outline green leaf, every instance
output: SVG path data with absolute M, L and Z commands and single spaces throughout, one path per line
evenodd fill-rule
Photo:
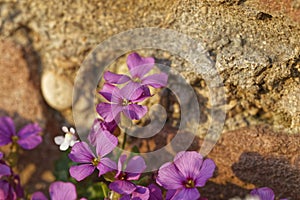
M 101 199 L 108 197 L 108 194 L 109 190 L 107 186 L 104 182 L 97 182 L 99 183 L 95 183 L 87 188 L 87 191 L 89 195 L 88 194 L 89 198 L 88 199 L 94 200 L 102 198 Z
M 70 166 L 74 163 L 68 158 L 68 152 L 62 152 L 62 153 L 59 159 L 55 162 L 55 166 L 54 175 L 56 178 L 56 180 L 67 181 L 69 181 L 69 170 Z

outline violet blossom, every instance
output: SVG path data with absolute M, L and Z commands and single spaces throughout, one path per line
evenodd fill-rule
M 144 90 L 140 89 L 135 90 L 126 86 L 120 89 L 113 85 L 106 83 L 103 88 L 100 92 L 100 94 L 111 103 L 102 103 L 98 104 L 96 109 L 102 118 L 103 117 L 106 122 L 110 122 L 115 121 L 118 123 L 120 120 L 120 114 L 123 113 L 127 118 L 132 119 L 141 119 L 147 112 L 147 107 L 141 105 L 135 104 L 142 101 L 147 94 L 144 93 Z
M 98 135 L 103 133 L 101 132 L 105 131 L 111 133 L 113 133 L 117 125 L 115 121 L 110 122 L 106 122 L 99 119 L 95 119 L 89 134 L 88 137 L 89 142 L 93 145 L 95 146 L 96 144 L 96 140 Z
M 72 166 L 69 168 L 70 175 L 78 181 L 82 180 L 93 173 L 96 168 L 99 170 L 99 176 L 100 176 L 116 168 L 116 164 L 110 159 L 105 156 L 111 152 L 118 144 L 118 139 L 107 131 L 103 131 L 102 133 L 98 135 L 96 141 L 95 140 L 96 146 L 96 153 L 97 153 L 96 157 L 86 142 L 79 142 L 74 145 L 69 155 L 70 159 L 75 162 L 80 163 L 80 165 Z
M 20 179 L 18 175 L 14 175 L 10 170 L 10 173 L 8 174 L 1 174 L 0 185 L 0 199 L 4 199 L 5 200 L 7 199 L 12 200 L 16 200 L 24 197 L 24 192 L 21 186 Z
M 42 130 L 40 126 L 37 123 L 29 124 L 24 127 L 16 133 L 15 126 L 13 120 L 9 117 L 1 117 L 0 120 L 0 146 L 3 146 L 10 143 L 15 142 L 24 149 L 29 150 L 34 148 L 42 142 L 42 138 L 39 134 Z
M 76 188 L 74 184 L 69 182 L 55 181 L 57 182 L 54 182 L 50 185 L 49 190 L 50 199 L 53 200 L 75 200 L 77 199 L 77 195 Z M 32 194 L 31 199 L 32 200 L 48 200 L 48 198 L 41 192 L 36 192 Z M 83 200 L 86 198 L 81 198 L 81 200 Z
M 161 186 L 168 190 L 166 198 L 171 200 L 178 199 L 192 200 L 200 198 L 200 194 L 196 187 L 203 187 L 206 183 L 209 178 L 211 178 L 215 169 L 215 163 L 210 159 L 204 159 L 199 153 L 191 151 L 184 151 L 178 153 L 174 159 L 174 162 L 169 162 L 160 167 L 156 181 Z
M 258 197 L 259 199 L 260 200 L 273 200 L 275 199 L 275 195 L 272 189 L 267 187 L 263 187 L 261 188 L 257 188 L 251 191 L 250 194 L 250 195 L 254 197 Z M 282 200 L 288 200 L 286 199 L 279 199 Z
M 125 168 L 124 170 L 124 168 L 127 157 L 126 155 L 121 155 L 118 162 L 118 171 L 114 178 L 116 179 L 114 182 L 110 183 L 109 188 L 114 191 L 122 195 L 122 200 L 127 199 L 133 199 L 135 198 L 143 200 L 147 200 L 149 197 L 149 189 L 145 187 L 137 185 L 136 185 L 130 181 L 134 180 L 138 180 L 140 177 L 142 172 L 145 170 L 146 166 L 144 159 L 140 156 L 135 156 L 130 159 L 129 160 Z
M 108 71 L 104 73 L 104 78 L 108 83 L 115 84 L 119 84 L 128 83 L 129 87 L 133 89 L 133 91 L 139 88 L 146 88 L 147 86 L 151 86 L 155 88 L 160 88 L 166 86 L 167 84 L 168 75 L 164 73 L 158 73 L 146 76 L 147 73 L 152 69 L 153 69 L 155 62 L 154 58 L 150 57 L 141 57 L 139 54 L 135 53 L 131 53 L 127 58 L 127 63 L 129 70 L 131 76 L 123 75 L 116 74 Z
M 149 200 L 162 200 L 163 198 L 161 190 L 158 186 L 154 184 L 151 184 L 148 186 L 150 194 Z

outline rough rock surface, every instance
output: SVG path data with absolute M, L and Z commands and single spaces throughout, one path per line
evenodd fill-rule
M 300 137 L 298 134 L 288 135 L 284 133 L 274 132 L 267 126 L 256 126 L 223 133 L 220 139 L 214 148 L 210 153 L 208 157 L 214 160 L 217 166 L 214 176 L 205 187 L 201 188 L 201 196 L 214 200 L 225 199 L 227 200 L 236 196 L 240 197 L 244 197 L 249 193 L 251 189 L 258 187 L 269 187 L 273 189 L 277 197 L 295 199 L 299 199 L 300 181 Z M 128 138 L 132 145 L 136 145 L 142 153 L 151 152 L 163 148 L 175 137 L 180 137 L 182 141 L 192 140 L 192 135 L 188 132 L 178 132 L 176 128 L 167 127 L 153 137 L 141 140 L 142 139 Z M 164 153 L 159 155 L 158 160 L 165 159 L 171 160 L 175 154 L 174 151 L 180 143 L 174 144 L 170 148 L 166 148 Z M 198 151 L 203 144 L 203 140 L 196 137 L 193 141 L 189 149 Z
M 43 68 L 65 74 L 73 81 L 77 70 L 85 57 L 98 43 L 119 32 L 139 27 L 153 27 L 170 28 L 186 34 L 202 43 L 215 61 L 225 86 L 228 105 L 227 119 L 225 129 L 231 130 L 251 124 L 266 123 L 270 124 L 276 129 L 281 129 L 294 133 L 299 131 L 299 112 L 300 102 L 297 89 L 299 85 L 299 52 L 300 30 L 297 15 L 299 8 L 297 0 L 280 2 L 273 0 L 259 0 L 177 1 L 128 1 L 119 2 L 109 1 L 98 2 L 70 1 L 25 1 L 1 3 L 1 38 L 9 37 L 20 43 L 25 45 L 30 42 L 40 54 Z M 168 58 L 163 54 L 158 53 L 153 55 L 162 59 L 171 59 L 171 66 L 182 73 L 188 79 L 202 79 L 193 74 L 196 69 L 183 61 L 172 56 Z M 291 104 L 286 104 L 286 99 L 293 99 Z
M 26 59 L 31 60 L 29 59 L 34 59 L 29 49 L 27 49 L 27 58 L 26 55 L 26 49 L 22 49 L 21 45 L 17 45 L 12 42 L 8 41 L 0 41 L 0 55 L 1 53 L 0 62 L 0 78 L 1 82 L 0 87 L 1 92 L 0 95 L 0 112 L 1 116 L 6 115 L 12 116 L 16 120 L 16 124 L 23 125 L 26 123 L 34 121 L 42 125 L 40 126 L 45 126 L 46 122 L 44 111 L 45 106 L 42 98 L 39 92 L 40 81 L 38 77 L 39 71 L 38 67 L 37 62 L 31 62 L 30 66 Z
M 20 157 L 17 169 L 20 175 L 21 183 L 27 185 L 26 189 L 31 192 L 45 188 L 47 184 L 53 181 L 53 175 L 51 175 L 54 166 L 50 164 L 56 160 L 59 151 L 57 146 L 53 143 L 53 135 L 58 134 L 59 130 L 58 122 L 62 119 L 50 109 L 43 100 L 40 90 L 40 73 L 38 57 L 36 57 L 30 46 L 24 48 L 9 40 L 1 41 L 0 42 L 0 92 L 0 117 L 5 116 L 9 116 L 13 118 L 17 131 L 25 125 L 29 123 L 36 122 L 42 127 L 43 142 L 34 151 L 22 151 Z M 5 152 L 9 149 L 9 145 L 0 149 Z

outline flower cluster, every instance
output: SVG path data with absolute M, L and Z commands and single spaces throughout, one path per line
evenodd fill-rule
M 0 152 L 0 199 L 4 199 L 15 200 L 20 198 L 24 198 L 24 192 L 22 186 L 21 188 L 20 180 L 19 176 L 13 172 L 12 167 L 16 166 L 18 152 L 20 147 L 26 150 L 30 150 L 35 148 L 37 146 L 42 142 L 42 138 L 39 134 L 42 130 L 38 124 L 29 124 L 27 125 L 17 132 L 13 120 L 9 117 L 0 117 L 0 146 L 11 144 L 11 151 L 9 155 L 5 157 L 4 153 Z
M 18 175 L 14 173 L 12 169 L 16 164 L 19 147 L 26 150 L 33 149 L 42 142 L 42 138 L 39 134 L 42 129 L 36 124 L 28 124 L 17 132 L 12 119 L 8 117 L 0 117 L 0 146 L 11 144 L 11 152 L 7 157 L 0 151 L 0 200 L 13 200 L 29 198 L 31 200 L 48 200 L 47 196 L 52 200 L 77 200 L 79 195 L 80 200 L 86 200 L 86 196 L 77 191 L 78 185 L 84 181 L 84 186 L 98 182 L 101 189 L 97 188 L 92 199 L 104 198 L 106 200 L 112 199 L 129 200 L 208 200 L 202 197 L 198 189 L 205 186 L 206 182 L 213 176 L 216 166 L 212 159 L 206 158 L 194 151 L 183 151 L 176 154 L 173 162 L 164 163 L 153 176 L 143 174 L 147 166 L 143 157 L 131 154 L 121 154 L 117 148 L 119 144 L 118 137 L 114 134 L 125 116 L 129 120 L 140 120 L 147 112 L 147 107 L 139 103 L 152 96 L 150 87 L 157 88 L 166 87 L 168 79 L 168 75 L 162 72 L 149 74 L 154 67 L 156 61 L 151 57 L 142 57 L 136 53 L 131 53 L 127 59 L 129 74 L 118 74 L 108 71 L 104 73 L 105 82 L 100 92 L 107 102 L 98 103 L 96 109 L 100 117 L 94 121 L 87 138 L 88 142 L 80 141 L 74 128 L 61 127 L 65 136 L 55 136 L 54 141 L 70 162 L 64 166 L 68 171 L 68 181 L 59 179 L 51 184 L 47 195 L 39 191 L 32 194 L 25 194 Z M 250 192 L 250 198 L 261 200 L 275 200 L 275 194 L 270 188 L 256 188 Z M 124 132 L 123 149 L 126 141 Z M 100 191 L 102 196 L 94 195 Z
M 128 118 L 132 120 L 137 120 L 142 118 L 147 112 L 147 107 L 138 104 L 138 103 L 151 96 L 149 86 L 156 88 L 158 88 L 166 86 L 168 77 L 166 73 L 160 73 L 146 76 L 149 71 L 154 67 L 155 60 L 151 57 L 144 58 L 140 56 L 136 53 L 133 53 L 128 56 L 127 61 L 128 68 L 131 76 L 116 74 L 108 71 L 104 73 L 104 78 L 106 82 L 103 87 L 100 93 L 109 103 L 104 102 L 97 105 L 97 111 L 102 118 L 103 116 L 104 122 L 110 122 L 114 121 L 119 124 L 120 120 L 120 115 L 123 114 Z M 115 85 L 121 85 L 125 84 L 121 89 Z

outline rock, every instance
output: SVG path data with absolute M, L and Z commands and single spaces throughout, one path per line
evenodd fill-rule
M 53 72 L 47 71 L 42 76 L 41 87 L 43 95 L 47 103 L 53 108 L 61 111 L 71 107 L 72 103 L 72 96 L 73 86 L 71 82 L 66 78 L 62 76 L 58 75 Z
M 22 126 L 29 122 L 37 122 L 43 127 L 45 126 L 46 120 L 44 113 L 45 105 L 43 101 L 42 97 L 39 91 L 39 80 L 38 67 L 37 63 L 31 62 L 30 64 L 26 62 L 31 60 L 31 56 L 29 51 L 26 55 L 26 48 L 25 50 L 20 46 L 12 42 L 8 41 L 0 41 L 0 78 L 1 82 L 0 87 L 0 116 L 4 116 L 7 115 L 13 117 L 17 126 Z M 26 57 L 28 60 L 25 59 L 25 55 Z
M 299 0 L 205 0 L 201 1 L 193 0 L 174 1 L 170 0 L 164 1 L 156 0 L 149 2 L 128 0 L 117 2 L 112 1 L 88 2 L 47 2 L 28 0 L 15 3 L 2 3 L 0 9 L 1 38 L 10 37 L 23 44 L 31 43 L 41 57 L 43 69 L 62 73 L 70 80 L 74 79 L 81 63 L 90 51 L 103 41 L 120 32 L 142 27 L 156 27 L 172 29 L 185 34 L 202 43 L 205 48 L 216 63 L 225 87 L 227 100 L 239 102 L 228 111 L 228 116 L 225 126 L 226 130 L 237 129 L 245 125 L 253 125 L 263 123 L 267 123 L 290 133 L 299 133 L 299 113 L 288 112 L 289 106 L 282 107 L 283 97 L 298 98 L 294 93 L 288 95 L 289 89 L 299 87 L 299 44 L 300 38 L 299 17 Z M 192 66 L 183 59 L 173 55 L 169 56 L 165 52 L 148 50 L 143 54 L 154 56 L 158 59 L 168 59 L 172 68 L 179 72 L 189 80 L 203 80 L 202 76 L 197 74 L 197 66 Z M 190 82 L 193 87 L 200 87 L 196 83 Z M 184 72 L 194 73 L 194 77 Z M 210 100 L 209 93 L 204 97 Z M 203 104 L 199 106 L 207 106 Z
M 214 148 L 210 153 L 208 157 L 214 160 L 217 166 L 217 176 L 212 181 L 220 186 L 215 185 L 211 186 L 206 185 L 203 189 L 202 195 L 214 200 L 221 199 L 229 199 L 235 195 L 243 197 L 250 193 L 241 188 L 251 189 L 255 187 L 259 187 L 266 186 L 272 188 L 278 198 L 288 197 L 292 199 L 300 199 L 300 181 L 299 161 L 300 155 L 300 135 L 288 135 L 284 133 L 278 133 L 271 131 L 268 127 L 256 126 L 223 133 L 220 139 Z M 220 197 L 212 196 L 210 197 L 211 194 L 218 194 Z M 239 191 L 235 188 L 233 187 L 240 187 Z

